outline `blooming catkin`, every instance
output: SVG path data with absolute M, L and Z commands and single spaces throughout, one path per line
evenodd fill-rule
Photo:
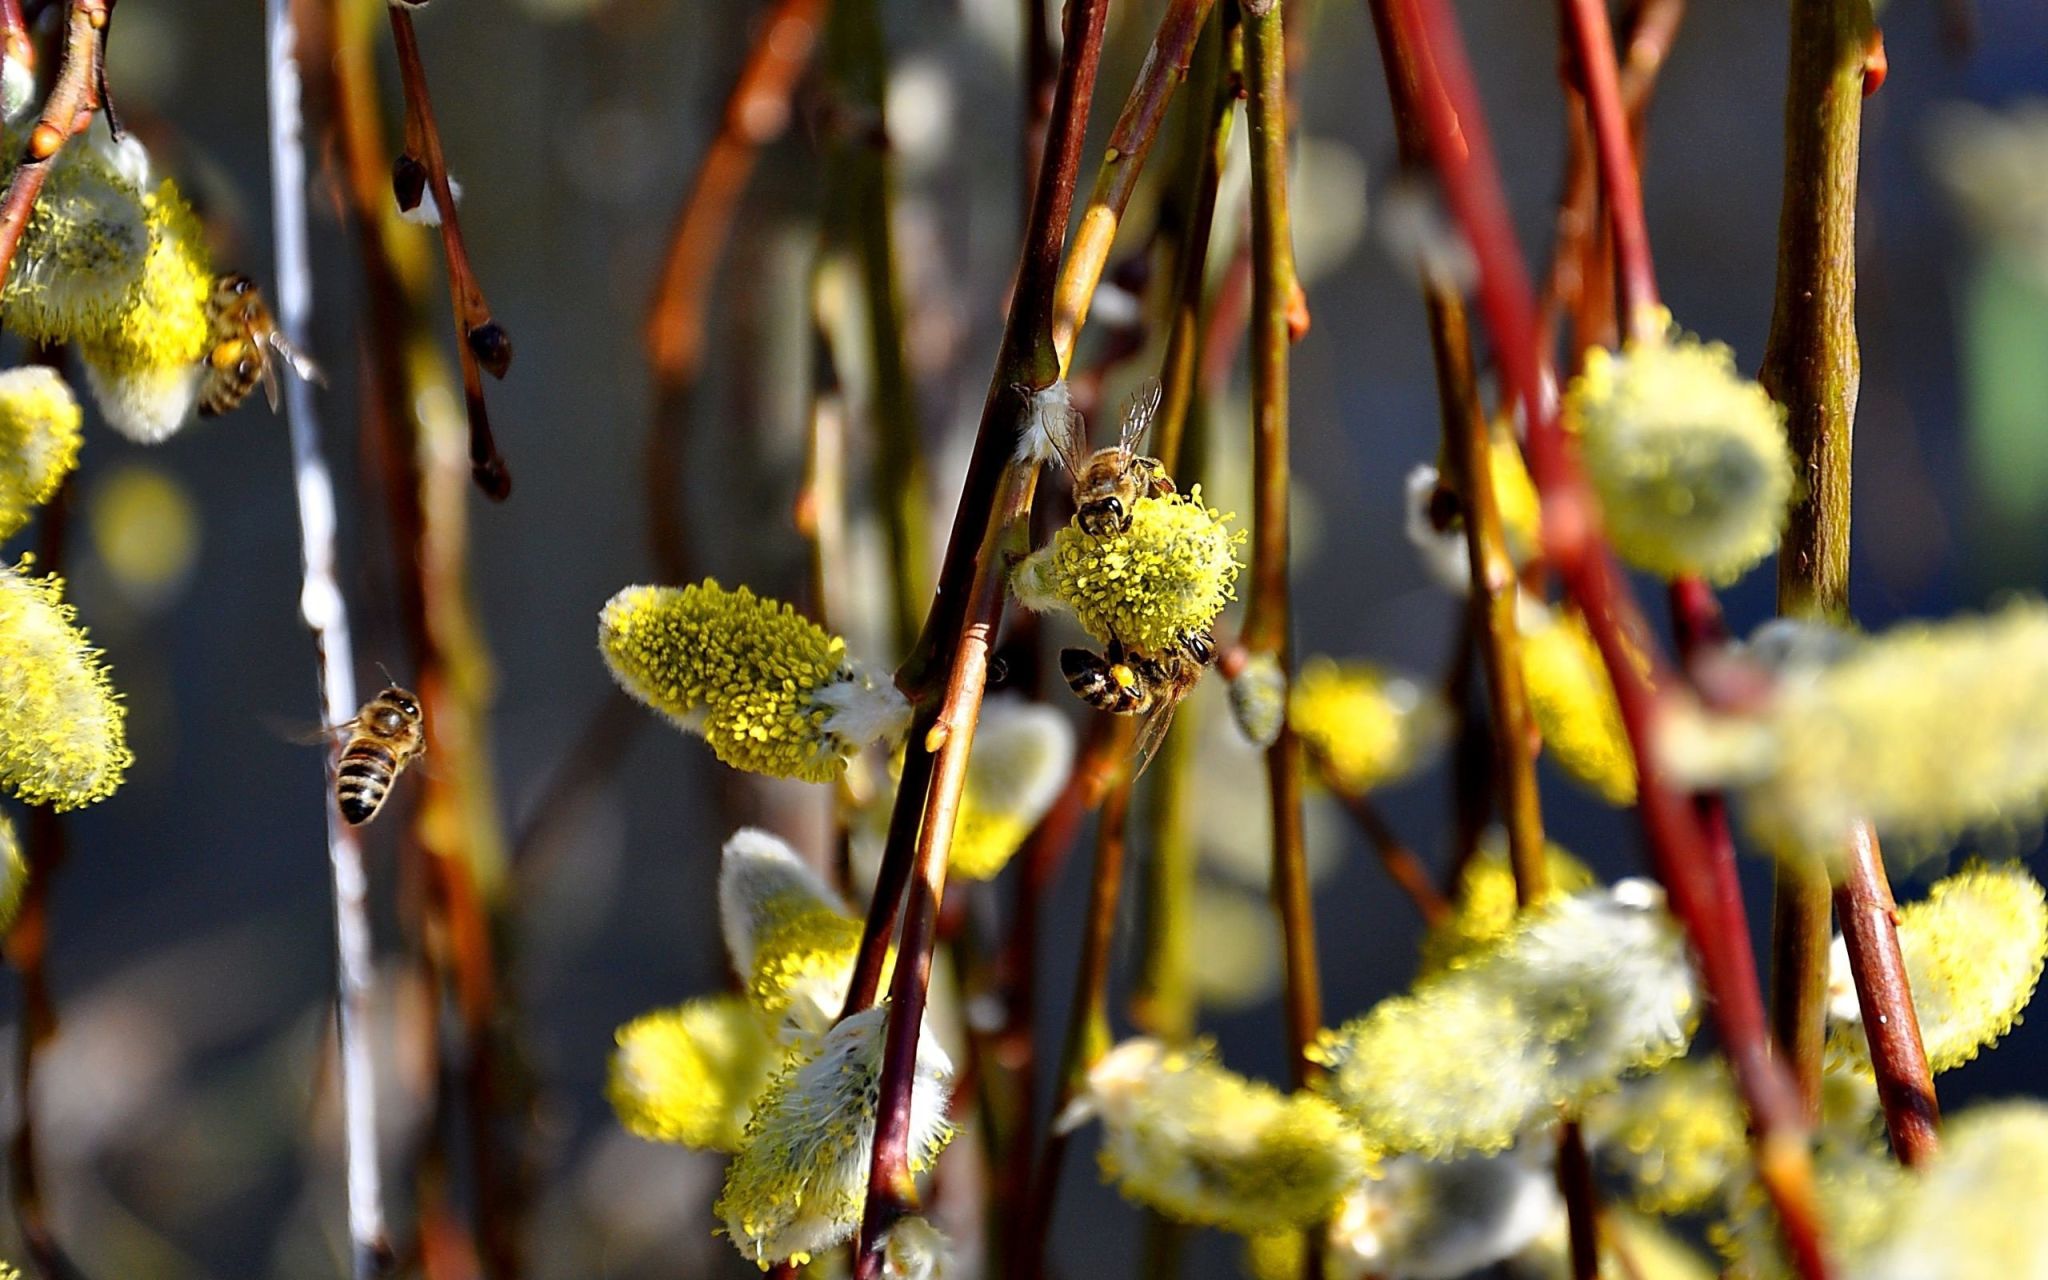
M 1635 761 L 1610 676 L 1582 615 L 1573 609 L 1549 610 L 1538 605 L 1523 608 L 1522 662 L 1531 712 L 1550 757 L 1569 775 L 1615 806 L 1633 804 L 1637 786 Z
M 55 577 L 28 577 L 26 560 L 14 570 L 0 569 L 0 652 L 8 656 L 0 665 L 0 784 L 28 804 L 48 804 L 62 812 L 106 797 L 119 785 L 132 758 L 125 739 L 125 713 L 98 654 L 74 622 L 73 609 L 61 599 L 62 581 Z
M 724 846 L 719 879 L 720 914 L 723 933 L 737 973 L 759 1013 L 776 1022 L 783 1036 L 798 1041 L 821 1034 L 841 1012 L 863 926 L 847 912 L 840 898 L 781 840 L 758 829 L 742 828 Z
M 183 427 L 193 415 L 204 370 L 203 364 L 212 343 L 209 305 L 216 279 L 201 224 L 174 184 L 167 180 L 144 200 L 149 244 L 140 278 L 102 331 L 80 337 L 78 349 L 94 398 L 109 424 L 138 443 L 157 444 Z
M 1429 758 L 1445 738 L 1450 718 L 1440 699 L 1411 680 L 1386 675 L 1369 664 L 1316 657 L 1305 663 L 1295 679 L 1287 704 L 1290 722 L 1308 750 L 1328 766 L 1333 783 L 1347 791 L 1364 792 L 1407 776 Z
M 1382 1149 L 1436 1157 L 1503 1149 L 1525 1129 L 1614 1086 L 1628 1072 L 1654 1068 L 1684 1052 L 1699 1006 L 1682 941 L 1654 886 L 1626 880 L 1611 888 L 1560 898 L 1530 910 L 1501 942 L 1417 983 L 1411 995 L 1390 999 L 1337 1031 L 1323 1033 L 1310 1055 L 1331 1069 L 1327 1091 Z
M 1852 1255 L 1843 1273 L 1864 1280 L 1929 1280 L 1930 1276 L 1960 1280 L 2037 1280 L 2048 1273 L 2048 1239 L 2039 1222 L 2040 1207 L 2048 1203 L 2048 1107 L 2031 1099 L 1978 1106 L 1951 1118 L 1944 1128 L 1941 1150 L 1922 1173 L 1898 1187 L 1873 1243 Z
M 1654 1214 L 1689 1213 L 1708 1207 L 1750 1159 L 1745 1115 L 1724 1062 L 1718 1058 L 1681 1060 L 1588 1104 L 1584 1122 L 1585 1133 L 1606 1166 L 1621 1175 L 1639 1209 Z
M 1520 916 L 1521 906 L 1504 831 L 1489 828 L 1460 872 L 1454 892 L 1454 911 L 1427 931 L 1422 944 L 1421 972 L 1427 975 L 1453 967 L 1470 955 L 1485 950 L 1512 932 Z M 1551 895 L 1578 893 L 1595 885 L 1591 870 L 1561 846 L 1545 842 L 1546 879 Z
M 52 497 L 75 466 L 81 443 L 81 411 L 74 395 L 58 373 L 47 366 L 31 365 L 0 372 L 0 541 L 11 536 L 26 524 L 32 511 Z
M 873 1144 L 887 1010 L 886 1003 L 845 1019 L 824 1036 L 814 1054 L 794 1056 L 778 1073 L 756 1105 L 715 1210 L 740 1253 L 764 1268 L 785 1260 L 800 1263 L 852 1236 L 862 1211 Z M 929 1169 L 955 1132 L 945 1117 L 953 1067 L 928 1034 L 920 1036 L 911 1100 L 908 1146 L 913 1173 Z
M 703 584 L 679 588 L 636 586 L 620 591 L 603 607 L 598 645 L 613 675 L 627 692 L 687 730 L 703 736 L 721 762 L 748 771 L 815 782 L 835 781 L 843 774 L 849 755 L 869 741 L 900 734 L 909 717 L 909 704 L 888 682 L 869 679 L 847 658 L 844 642 L 796 614 L 790 606 L 756 596 L 744 587 L 730 592 L 709 578 Z
M 1146 1037 L 1122 1043 L 1089 1070 L 1088 1091 L 1059 1121 L 1064 1128 L 1099 1114 L 1105 1127 L 1100 1159 L 1105 1174 L 1126 1196 L 1180 1221 L 1247 1233 L 1292 1225 L 1302 1227 L 1326 1217 L 1346 1190 L 1364 1176 L 1370 1160 L 1366 1145 L 1328 1101 L 1311 1093 L 1284 1094 L 1225 1070 L 1204 1047 L 1177 1049 Z
M 2023 828 L 2048 812 L 2048 701 L 2048 604 L 2028 599 L 1986 616 L 1902 625 L 1855 646 L 1837 661 L 1784 670 L 1771 700 L 1756 717 L 1672 717 L 1687 739 L 1711 738 L 1687 721 L 1712 720 L 1741 727 L 1753 750 L 1695 759 L 1680 741 L 1660 742 L 1674 769 L 1694 785 L 1740 785 L 1746 823 L 1764 844 L 1782 853 L 1836 855 L 1856 820 L 1868 820 L 1902 848 L 1926 850 L 1973 830 Z
M 1028 556 L 1013 574 L 1013 590 L 1020 603 L 1037 612 L 1066 611 L 1097 641 L 1107 644 L 1113 639 L 1138 652 L 1157 653 L 1170 649 L 1191 633 L 1205 632 L 1233 596 L 1240 565 L 1235 551 L 1245 534 L 1228 529 L 1230 517 L 1205 505 L 1198 486 L 1188 493 L 1138 499 L 1127 531 L 1098 539 L 1071 522 L 1057 531 L 1050 543 Z
M 32 341 L 58 343 L 98 336 L 120 320 L 142 279 L 152 237 L 144 194 L 122 175 L 98 147 L 77 144 L 63 149 L 48 167 L 44 185 L 25 226 L 0 299 L 0 318 L 10 330 Z M 12 130 L 0 135 L 0 180 L 11 177 L 14 161 L 26 152 L 25 139 Z
M 2041 885 L 2019 864 L 1975 865 L 1935 883 L 1926 900 L 1905 905 L 1897 915 L 1898 939 L 1930 1069 L 1939 1073 L 1964 1064 L 2009 1031 L 2033 995 L 2048 948 L 2048 904 Z M 1831 1045 L 1861 1072 L 1870 1072 L 1867 1039 L 1859 1024 L 1835 1027 Z M 1847 949 L 1837 945 L 1835 964 L 1846 971 Z
M 1605 527 L 1618 553 L 1632 564 L 1667 577 L 1695 574 L 1716 582 L 1731 582 L 1775 549 L 1792 493 L 1793 472 L 1782 411 L 1758 384 L 1738 376 L 1730 349 L 1682 335 L 1631 342 L 1620 355 L 1595 347 L 1564 399 L 1564 421 L 1579 436 L 1586 471 L 1601 501 Z
M 624 1128 L 640 1137 L 727 1153 L 737 1150 L 755 1102 L 765 1090 L 780 1062 L 780 1053 L 758 1011 L 740 996 L 718 994 L 647 1014 L 617 1029 L 606 1093 Z

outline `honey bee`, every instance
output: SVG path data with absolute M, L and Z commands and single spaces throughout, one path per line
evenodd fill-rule
M 1130 527 L 1132 509 L 1139 498 L 1175 493 L 1174 484 L 1159 459 L 1137 453 L 1137 447 L 1150 427 L 1161 402 L 1161 387 L 1155 379 L 1147 379 L 1126 403 L 1116 445 L 1089 452 L 1081 415 L 1069 411 L 1052 425 L 1052 442 L 1071 478 L 1078 525 L 1092 537 L 1105 537 L 1124 532 Z
M 255 282 L 245 274 L 227 273 L 217 279 L 207 305 L 209 335 L 199 396 L 199 412 L 205 416 L 220 416 L 241 404 L 260 381 L 273 413 L 280 407 L 280 393 L 276 360 L 285 360 L 299 377 L 318 384 L 325 381 L 317 365 L 283 337 Z
M 1116 715 L 1144 715 L 1134 748 L 1136 774 L 1142 774 L 1163 741 L 1180 701 L 1193 689 L 1217 655 L 1212 635 L 1206 631 L 1190 633 L 1174 646 L 1158 655 L 1137 654 L 1113 639 L 1103 655 L 1084 648 L 1065 648 L 1060 655 L 1061 672 L 1075 694 L 1095 709 Z
M 354 827 L 370 821 L 380 809 L 399 773 L 425 751 L 424 719 L 417 696 L 403 688 L 392 685 L 365 704 L 354 720 L 335 727 L 335 732 L 350 731 L 336 770 L 335 797 L 343 818 Z

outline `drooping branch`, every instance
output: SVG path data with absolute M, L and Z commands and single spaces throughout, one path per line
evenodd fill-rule
M 104 50 L 105 33 L 111 20 L 115 0 L 71 0 L 67 10 L 63 59 L 55 81 L 0 200 L 0 282 L 7 279 L 19 243 L 53 162 L 72 136 L 83 129 L 93 110 Z
M 365 1280 L 382 1273 L 390 1259 L 378 1158 L 374 1058 L 368 1036 L 369 995 L 373 980 L 372 937 L 366 907 L 367 878 L 359 842 L 325 791 L 322 796 L 336 917 L 337 965 L 337 1017 L 352 1277 Z M 336 577 L 336 492 L 322 452 L 311 384 L 288 377 L 283 383 L 300 523 L 303 578 L 298 607 L 314 642 L 323 724 L 342 724 L 357 713 L 348 611 Z M 269 130 L 279 328 L 293 344 L 307 348 L 312 306 L 298 34 L 289 0 L 266 0 Z
M 1796 1090 L 1774 1055 L 1747 938 L 1725 910 L 1715 862 L 1731 856 L 1710 843 L 1698 812 L 1664 776 L 1653 745 L 1661 693 L 1673 680 L 1665 663 L 1638 664 L 1649 632 L 1600 534 L 1598 507 L 1558 422 L 1555 386 L 1538 343 L 1535 305 L 1455 21 L 1443 0 L 1374 0 L 1391 41 L 1395 83 L 1406 83 L 1443 190 L 1478 264 L 1480 305 L 1495 344 L 1504 384 L 1527 433 L 1527 452 L 1543 504 L 1545 547 L 1559 576 L 1587 619 L 1617 695 L 1639 774 L 1638 807 L 1652 861 L 1699 960 L 1701 975 L 1756 1134 L 1759 1175 L 1778 1212 L 1797 1268 L 1808 1279 L 1828 1274 L 1815 1217 L 1812 1169 L 1804 1112 Z
M 510 336 L 494 318 L 468 256 L 411 15 L 405 8 L 393 3 L 388 8 L 405 101 L 405 148 L 394 168 L 394 186 L 401 209 L 415 208 L 429 191 L 436 205 L 453 311 L 461 340 L 457 345 L 470 430 L 469 449 L 472 476 L 481 491 L 494 500 L 504 500 L 511 492 L 511 475 L 496 447 L 484 399 L 482 370 L 501 380 L 508 372 L 513 352 Z

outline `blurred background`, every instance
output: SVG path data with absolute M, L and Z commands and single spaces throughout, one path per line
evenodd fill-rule
M 489 737 L 501 822 L 516 851 L 503 962 L 513 1042 L 533 1101 L 525 1232 L 535 1278 L 751 1274 L 710 1228 L 720 1161 L 625 1136 L 601 1096 L 614 1027 L 648 1008 L 720 988 L 724 964 L 713 908 L 717 852 L 734 812 L 775 815 L 792 841 L 820 845 L 823 788 L 718 797 L 704 744 L 638 716 L 615 764 L 538 829 L 535 809 L 611 686 L 593 644 L 597 608 L 622 585 L 651 579 L 642 443 L 651 407 L 639 330 L 671 222 L 765 6 L 749 0 L 439 0 L 416 17 L 474 264 L 518 356 L 489 402 L 517 491 L 501 506 L 468 494 L 475 599 L 496 676 Z M 299 551 L 284 425 L 257 400 L 149 450 L 93 427 L 71 494 L 73 598 L 127 698 L 136 767 L 117 796 L 63 821 L 70 853 L 53 886 L 49 972 L 61 1024 L 37 1093 L 44 1182 L 57 1233 L 93 1277 L 313 1279 L 342 1273 L 342 1200 L 329 1038 L 333 951 L 319 754 L 287 739 L 318 722 L 312 651 L 297 616 Z M 1865 114 L 1860 311 L 1864 371 L 1856 447 L 1854 610 L 1866 626 L 1971 608 L 2048 581 L 2048 10 L 2030 0 L 1893 0 L 1881 9 L 1891 75 Z M 1404 478 L 1437 451 L 1437 403 L 1418 295 L 1376 238 L 1395 150 L 1364 5 L 1290 0 L 1288 21 L 1313 25 L 1299 86 L 1298 246 L 1315 323 L 1294 361 L 1299 651 L 1371 659 L 1434 680 L 1450 649 L 1454 611 L 1402 537 Z M 899 248 L 934 530 L 944 532 L 988 378 L 1020 220 L 1021 6 L 1014 0 L 896 0 L 887 10 Z M 808 553 L 793 524 L 813 342 L 804 297 L 820 231 L 820 161 L 800 92 L 796 126 L 762 153 L 721 272 L 681 469 L 694 573 L 801 600 Z M 1786 19 L 1780 0 L 1702 0 L 1688 12 L 1652 111 L 1646 193 L 1663 289 L 1680 323 L 1758 362 L 1773 294 Z M 221 265 L 271 280 L 262 33 L 257 7 L 225 0 L 124 0 L 108 78 L 158 158 L 226 230 Z M 327 144 L 315 136 L 316 353 L 334 376 L 321 402 L 341 494 L 344 571 L 364 684 L 409 677 L 376 481 L 356 436 L 361 274 L 320 172 Z M 1209 786 L 1198 817 L 1221 901 L 1205 947 L 1224 959 L 1203 1021 L 1232 1067 L 1274 1080 L 1285 1075 L 1276 965 L 1249 861 L 1264 857 L 1263 787 Z M 1542 262 L 1565 148 L 1554 12 L 1530 0 L 1463 0 L 1462 12 L 1528 250 Z M 1318 808 L 1318 924 L 1329 1022 L 1350 1016 L 1411 979 L 1418 922 L 1348 825 Z M 405 1104 L 418 980 L 401 938 L 397 819 L 369 828 L 395 1218 L 408 1230 L 411 1187 L 396 1175 L 426 1122 Z M 1085 1135 L 1068 1170 L 1054 1260 L 1068 1275 L 1135 1274 L 1139 1220 L 1094 1178 Z M 1634 822 L 1546 773 L 1546 815 L 1554 836 L 1608 876 L 1640 870 Z M 2048 1022 L 2033 1020 L 1998 1051 L 1943 1079 L 1945 1103 L 2039 1087 Z M 1116 4 L 1084 171 L 1091 170 L 1162 5 Z M 1087 877 L 1071 860 L 1047 916 L 1044 1053 L 1056 1052 Z M 1452 838 L 1441 768 L 1382 798 L 1391 821 L 1436 866 Z M 1225 509 L 1249 511 L 1241 480 L 1242 369 L 1214 408 L 1210 492 Z M 1770 616 L 1773 574 L 1762 568 L 1725 596 L 1738 632 Z M 1194 1243 L 1190 1274 L 1234 1275 L 1236 1245 L 1219 1236 Z M 857 654 L 890 665 L 880 610 L 846 621 Z M 1767 918 L 1768 865 L 1746 858 L 1754 921 Z M 970 891 L 985 919 L 1006 919 L 1002 882 Z M 867 505 L 855 511 L 856 554 L 872 557 L 879 539 Z M 398 87 L 380 30 L 387 122 L 398 119 Z M 1242 174 L 1227 180 L 1221 224 L 1237 225 Z M 1080 365 L 1116 320 L 1104 297 Z M 19 1026 L 18 988 L 0 982 L 8 1027 Z M 0 1224 L 0 1255 L 19 1256 L 12 1223 Z

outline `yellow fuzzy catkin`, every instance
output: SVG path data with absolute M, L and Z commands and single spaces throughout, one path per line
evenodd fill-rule
M 1852 1254 L 1842 1274 L 1873 1280 L 2034 1280 L 2048 1274 L 2048 1237 L 2039 1224 L 2040 1207 L 2048 1203 L 2048 1107 L 2032 1099 L 1981 1105 L 1948 1119 L 1940 1152 L 1920 1174 L 1897 1189 L 1871 1245 Z
M 212 339 L 209 306 L 216 278 L 200 221 L 172 182 L 167 180 L 144 200 L 149 240 L 141 277 L 103 330 L 79 337 L 78 350 L 95 400 L 109 424 L 138 443 L 157 444 L 179 430 L 192 416 Z
M 1586 472 L 1601 501 L 1605 529 L 1619 555 L 1634 565 L 1670 578 L 1691 574 L 1722 583 L 1734 580 L 1774 550 L 1785 521 L 1793 482 L 1792 462 L 1784 427 L 1784 412 L 1757 383 L 1740 377 L 1729 348 L 1682 335 L 1631 342 L 1620 355 L 1595 347 L 1564 399 L 1564 423 L 1579 435 Z
M 745 587 L 730 592 L 709 578 L 701 584 L 682 588 L 632 586 L 616 594 L 600 613 L 599 648 L 615 678 L 629 694 L 705 739 L 722 763 L 752 772 L 816 782 L 834 781 L 843 774 L 849 754 L 865 743 L 901 730 L 909 705 L 891 685 L 862 678 L 847 657 L 844 643 L 779 602 L 756 596 Z
M 1860 643 L 1838 662 L 1786 675 L 1759 722 L 1765 731 L 1742 793 L 1746 823 L 1766 845 L 1789 854 L 1836 855 L 1855 821 L 1868 820 L 1902 850 L 1926 850 L 1975 829 L 2023 829 L 2048 811 L 2048 604 L 2026 599 L 1984 616 L 1901 626 Z
M 985 701 L 959 805 L 948 863 L 949 873 L 970 880 L 990 880 L 1002 871 L 1060 794 L 1072 765 L 1074 750 L 1072 723 L 1052 708 L 1000 694 Z
M 1104 1173 L 1125 1196 L 1180 1221 L 1246 1233 L 1320 1221 L 1369 1167 L 1368 1148 L 1331 1103 L 1312 1093 L 1285 1094 L 1224 1069 L 1204 1045 L 1182 1050 L 1148 1038 L 1122 1043 L 1090 1069 L 1087 1093 L 1061 1122 L 1065 1126 L 1098 1114 L 1105 1125 L 1100 1158 Z
M 44 185 L 25 226 L 0 297 L 0 323 L 26 339 L 46 343 L 70 342 L 98 336 L 120 321 L 142 279 L 152 237 L 144 194 L 125 178 L 100 148 L 83 141 L 63 149 L 49 165 Z M 26 152 L 26 141 L 18 131 L 0 131 L 0 182 L 11 178 L 16 160 Z
M 106 797 L 119 785 L 132 758 L 125 739 L 125 710 L 112 687 L 99 655 L 75 623 L 72 607 L 62 601 L 62 579 L 27 576 L 27 560 L 12 570 L 0 569 L 0 663 L 0 784 L 26 803 L 47 804 L 62 812 Z
M 1632 805 L 1638 785 L 1634 758 L 1611 680 L 1583 616 L 1574 609 L 1549 610 L 1527 608 L 1521 641 L 1522 663 L 1531 711 L 1550 757 L 1569 775 L 1615 806 Z
M 755 1107 L 715 1209 L 737 1250 L 764 1270 L 781 1261 L 802 1263 L 852 1236 L 865 1201 L 888 1005 L 884 1003 L 838 1022 L 811 1053 L 798 1053 L 783 1066 Z M 908 1143 L 912 1172 L 928 1170 L 955 1133 L 946 1116 L 952 1066 L 929 1034 L 920 1035 L 911 1099 Z
M 1745 1115 L 1724 1063 L 1717 1058 L 1673 1062 L 1646 1078 L 1590 1102 L 1584 1117 L 1585 1132 L 1605 1164 L 1622 1176 L 1635 1204 L 1646 1213 L 1665 1215 L 1695 1212 L 1709 1207 L 1750 1159 Z
M 717 994 L 646 1014 L 619 1028 L 608 1074 L 607 1096 L 624 1127 L 638 1136 L 706 1150 L 729 1152 L 737 1150 L 756 1101 L 766 1089 L 782 1057 L 760 1013 L 742 997 Z
M 1935 883 L 1927 899 L 1902 906 L 1897 917 L 1898 938 L 1929 1067 L 1938 1074 L 1966 1063 L 2009 1031 L 2033 996 L 2048 948 L 2048 901 L 2040 884 L 2018 863 L 1973 866 Z M 1830 1044 L 1855 1070 L 1870 1073 L 1867 1039 L 1859 1024 L 1835 1027 Z
M 1401 779 L 1425 762 L 1441 743 L 1451 718 L 1439 699 L 1408 679 L 1388 676 L 1368 663 L 1352 661 L 1341 662 L 1318 656 L 1303 664 L 1288 698 L 1288 719 L 1307 748 L 1328 765 L 1335 785 L 1358 794 Z
M 27 523 L 33 510 L 51 499 L 76 464 L 82 440 L 80 429 L 82 414 L 74 394 L 55 370 L 38 364 L 0 371 L 0 540 L 10 537 Z
M 1420 980 L 1409 995 L 1385 1001 L 1362 1017 L 1320 1036 L 1310 1055 L 1331 1070 L 1324 1087 L 1379 1148 L 1437 1158 L 1505 1149 L 1526 1128 L 1612 1087 L 1629 1072 L 1656 1068 L 1684 1051 L 1699 1007 L 1683 943 L 1654 886 L 1626 880 L 1611 888 L 1552 900 L 1524 913 L 1513 931 L 1490 948 L 1466 957 L 1455 968 Z
M 1485 833 L 1477 850 L 1462 869 L 1454 893 L 1454 911 L 1427 932 L 1422 943 L 1420 973 L 1427 975 L 1454 967 L 1466 957 L 1488 948 L 1512 932 L 1522 911 L 1504 833 L 1496 828 Z M 1596 884 L 1590 869 L 1561 846 L 1546 842 L 1545 855 L 1548 882 L 1552 896 L 1578 893 Z
M 1159 653 L 1172 648 L 1190 633 L 1205 632 L 1233 596 L 1240 565 L 1235 551 L 1246 535 L 1228 528 L 1229 516 L 1205 505 L 1198 485 L 1188 493 L 1140 499 L 1134 506 L 1128 530 L 1098 539 L 1071 522 L 1018 566 L 1011 582 L 1019 603 L 1037 612 L 1066 611 L 1097 641 L 1107 644 L 1113 639 L 1141 653 Z

